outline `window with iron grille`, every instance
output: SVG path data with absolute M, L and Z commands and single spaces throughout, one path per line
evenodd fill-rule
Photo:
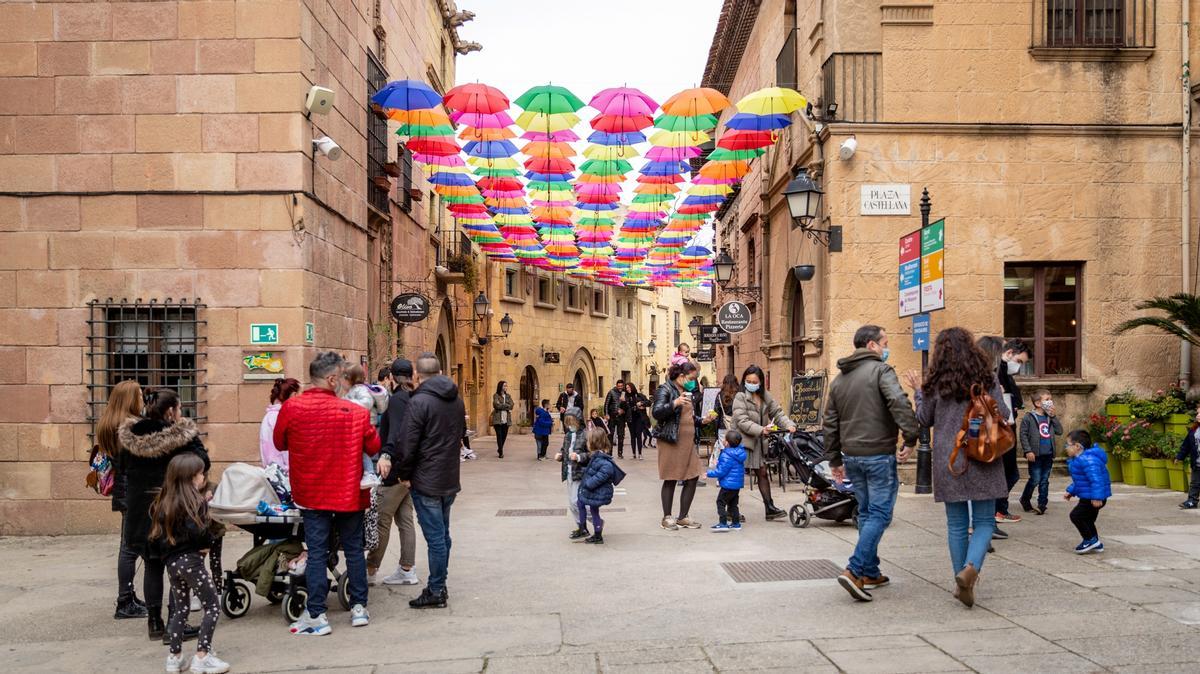
M 1033 48 L 1149 48 L 1155 45 L 1156 0 L 1036 0 L 1033 4 Z
M 388 162 L 388 124 L 386 118 L 382 118 L 375 114 L 368 114 L 366 131 L 368 152 L 367 161 L 367 187 L 368 203 L 379 212 L 385 215 L 389 213 L 388 204 L 389 189 L 383 185 L 390 184 L 384 165 Z M 367 52 L 367 91 L 368 99 L 387 84 L 387 73 L 374 55 Z
M 413 156 L 411 151 L 402 143 L 397 146 L 397 154 L 402 171 L 400 195 L 400 208 L 406 213 L 411 212 L 413 201 L 412 195 L 413 185 Z
M 180 397 L 185 415 L 202 422 L 206 386 L 201 380 L 204 367 L 201 361 L 206 355 L 204 328 L 206 322 L 199 317 L 204 305 L 196 301 L 163 302 L 119 301 L 105 300 L 89 302 L 88 337 L 88 420 L 93 428 L 114 386 L 125 380 L 137 381 L 144 389 L 160 387 L 176 391 Z

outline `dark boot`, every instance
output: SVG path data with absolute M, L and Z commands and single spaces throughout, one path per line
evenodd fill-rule
M 589 536 L 589 532 L 587 528 L 581 527 L 572 532 L 569 537 L 572 540 L 579 540 L 577 539 L 585 538 Z
M 447 606 L 448 594 L 445 590 L 437 594 L 432 593 L 427 587 L 422 592 L 420 596 L 415 599 L 409 601 L 410 608 L 420 609 L 433 608 L 444 608 Z
M 601 532 L 597 531 L 595 534 L 583 541 L 588 544 L 603 544 L 604 542 Z
M 148 637 L 151 641 L 165 639 L 165 627 L 161 613 L 161 607 L 148 607 Z
M 148 611 L 144 604 L 137 602 L 136 597 L 131 597 L 122 601 L 118 601 L 114 612 L 114 619 L 148 618 Z
M 786 517 L 787 513 L 785 511 L 774 506 L 773 500 L 765 502 L 766 514 L 766 519 L 769 521 Z

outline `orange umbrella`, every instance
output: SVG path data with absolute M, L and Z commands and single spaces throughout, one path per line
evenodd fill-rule
M 401 123 L 406 123 L 416 125 L 434 126 L 441 125 L 451 125 L 452 123 L 446 113 L 436 109 L 423 109 L 407 111 L 398 109 L 388 109 L 388 116 L 392 119 Z
M 661 107 L 664 112 L 671 115 L 684 116 L 693 116 L 709 114 L 717 114 L 731 104 L 727 97 L 713 89 L 705 87 L 684 90 L 676 94 L 663 103 Z
M 547 158 L 558 158 L 563 159 L 576 156 L 575 150 L 571 147 L 569 143 L 561 142 L 531 141 L 524 146 L 521 150 L 525 155 Z
M 516 134 L 511 130 L 506 128 L 496 129 L 490 129 L 470 127 L 465 127 L 459 135 L 460 139 L 466 141 L 474 141 L 479 142 L 510 139 L 515 138 Z
M 735 160 L 733 161 L 723 161 L 709 162 L 701 168 L 700 175 L 709 178 L 721 179 L 740 178 L 746 175 L 751 170 L 747 161 Z
M 602 175 L 583 173 L 576 178 L 576 182 L 581 183 L 620 183 L 624 181 L 624 176 L 620 174 Z
M 675 194 L 681 190 L 678 186 L 671 184 L 640 184 L 634 188 L 634 193 L 645 194 Z

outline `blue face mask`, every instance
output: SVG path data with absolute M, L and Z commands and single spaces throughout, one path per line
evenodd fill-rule
M 760 388 L 760 384 L 754 383 L 746 383 L 744 386 L 747 392 L 756 393 Z
M 881 353 L 880 357 L 883 362 L 887 362 L 890 355 L 890 349 L 884 348 Z

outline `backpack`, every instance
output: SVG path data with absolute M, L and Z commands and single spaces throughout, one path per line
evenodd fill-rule
M 89 463 L 91 469 L 85 479 L 86 486 L 103 496 L 110 496 L 113 490 L 115 475 L 110 457 L 100 449 L 99 445 L 95 445 L 90 452 Z
M 953 450 L 949 459 L 949 470 L 952 475 L 962 475 L 967 470 L 955 471 L 954 464 L 961 450 L 969 460 L 985 463 L 992 463 L 1014 446 L 1015 434 L 1010 424 L 1000 415 L 997 402 L 978 383 L 971 386 L 971 397 L 963 418 L 961 429 L 957 433 Z

